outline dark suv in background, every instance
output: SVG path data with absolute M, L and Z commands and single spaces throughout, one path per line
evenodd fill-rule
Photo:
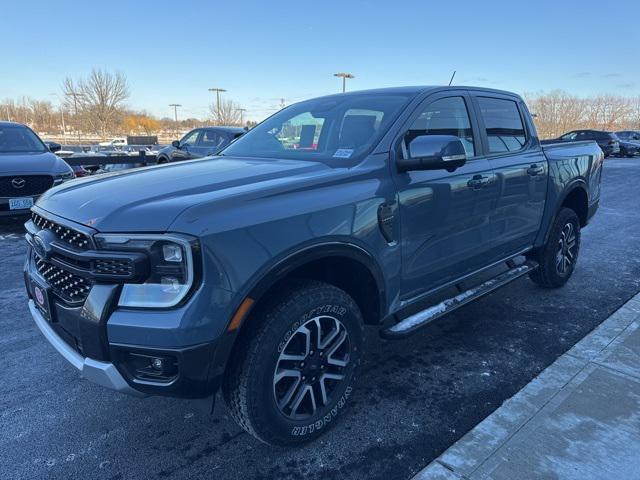
M 617 136 L 620 140 L 620 156 L 632 157 L 636 155 L 640 154 L 640 131 L 629 130 L 615 132 Z
M 210 127 L 198 128 L 190 131 L 180 140 L 173 141 L 171 145 L 164 148 L 158 152 L 157 159 L 158 163 L 169 163 L 169 162 L 199 158 L 215 154 L 228 145 L 234 140 L 244 134 L 247 131 L 241 127 L 221 127 Z
M 0 122 L 0 216 L 18 215 L 27 213 L 40 195 L 53 186 L 75 177 L 73 170 L 61 159 L 52 152 L 60 150 L 61 146 L 52 142 L 49 146 L 45 145 L 35 132 L 26 126 L 18 123 L 8 122 Z
M 605 131 L 585 129 L 586 130 L 576 130 L 566 133 L 555 140 L 560 142 L 571 141 L 584 141 L 589 140 L 596 141 L 604 153 L 605 157 L 620 154 L 620 140 L 615 133 Z

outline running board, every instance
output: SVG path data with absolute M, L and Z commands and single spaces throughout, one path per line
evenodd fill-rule
M 408 317 L 396 324 L 380 331 L 380 337 L 387 339 L 395 339 L 402 338 L 411 334 L 422 327 L 439 318 L 477 299 L 498 289 L 536 269 L 539 265 L 532 261 L 528 261 L 518 266 L 513 266 L 512 262 L 508 265 L 513 267 L 511 269 L 475 287 L 462 292 L 454 297 L 450 298 Z

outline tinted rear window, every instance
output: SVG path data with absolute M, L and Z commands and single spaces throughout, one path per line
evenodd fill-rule
M 526 133 L 518 107 L 515 101 L 503 99 L 484 97 L 477 98 L 480 107 L 481 115 L 484 121 L 489 147 L 489 153 L 499 153 L 512 151 L 516 151 L 522 149 L 526 141 Z

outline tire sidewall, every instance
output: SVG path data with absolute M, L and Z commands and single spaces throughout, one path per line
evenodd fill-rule
M 364 339 L 363 323 L 357 307 L 348 295 L 336 289 L 329 295 L 323 295 L 323 302 L 315 302 L 301 296 L 287 312 L 281 312 L 278 318 L 269 319 L 269 329 L 261 340 L 256 357 L 261 360 L 256 366 L 248 386 L 253 393 L 249 407 L 256 417 L 256 427 L 266 432 L 259 432 L 265 437 L 275 437 L 278 443 L 299 443 L 313 439 L 325 431 L 340 415 L 352 394 L 357 371 L 361 358 Z M 273 393 L 273 376 L 280 353 L 296 330 L 310 319 L 320 315 L 327 315 L 337 318 L 348 331 L 350 344 L 350 361 L 345 373 L 346 377 L 333 393 L 328 405 L 318 410 L 316 418 L 300 421 L 295 421 L 284 416 L 277 407 Z

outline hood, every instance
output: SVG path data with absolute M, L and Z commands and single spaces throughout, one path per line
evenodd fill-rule
M 68 172 L 70 169 L 66 163 L 51 152 L 41 152 L 39 153 L 0 153 L 0 171 L 4 174 L 18 174 L 22 175 L 35 174 L 52 174 Z
M 46 192 L 37 202 L 38 207 L 62 217 L 94 228 L 103 232 L 165 232 L 181 212 L 196 205 L 253 193 L 257 190 L 266 190 L 275 183 L 293 179 L 330 168 L 322 163 L 292 160 L 222 157 L 210 157 L 191 161 L 167 164 L 83 178 L 65 183 Z

